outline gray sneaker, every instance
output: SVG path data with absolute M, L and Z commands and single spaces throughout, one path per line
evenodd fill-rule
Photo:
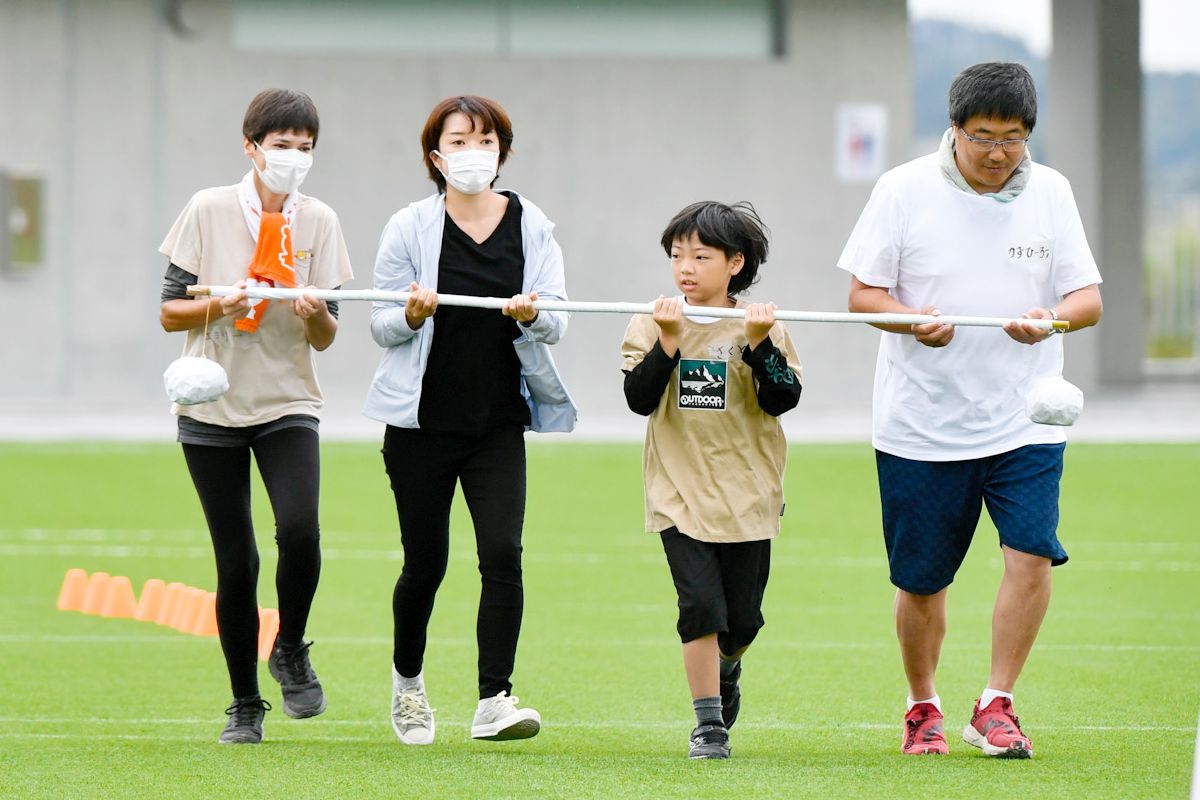
M 690 735 L 689 744 L 689 759 L 728 759 L 731 755 L 728 730 L 723 724 L 706 724 L 696 727 Z
M 276 638 L 268 662 L 269 673 L 280 683 L 284 711 L 291 718 L 307 718 L 321 714 L 326 708 L 326 700 L 320 683 L 311 666 L 308 652 L 313 642 L 303 643 L 293 647 L 285 646 Z
M 228 721 L 219 738 L 220 744 L 257 744 L 263 740 L 263 721 L 266 711 L 271 709 L 270 704 L 258 696 L 251 698 L 235 698 L 230 706 L 225 712 L 229 717 Z
M 500 741 L 529 738 L 535 736 L 540 731 L 541 719 L 537 711 L 529 708 L 517 709 L 518 698 L 502 691 L 495 696 L 481 700 L 472 723 L 471 736 L 476 739 Z
M 428 745 L 433 743 L 436 729 L 434 710 L 429 705 L 423 685 L 418 689 L 401 689 L 399 675 L 393 666 L 393 682 L 391 716 L 393 729 L 402 743 L 410 745 Z

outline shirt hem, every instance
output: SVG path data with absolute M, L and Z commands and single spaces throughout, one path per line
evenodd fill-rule
M 313 417 L 320 421 L 320 407 L 309 404 L 285 407 L 256 418 L 235 421 L 219 417 L 208 417 L 183 412 L 186 407 L 175 404 L 172 408 L 172 414 L 176 416 L 185 416 L 198 422 L 229 428 L 245 428 L 272 422 L 286 416 L 299 415 L 304 415 Z
M 883 441 L 876 437 L 872 438 L 872 447 L 881 452 L 909 460 L 935 462 L 963 461 L 989 457 L 1012 451 L 1028 445 L 1043 444 L 1061 444 L 1067 441 L 1066 431 L 1055 434 L 1037 436 L 1026 435 L 991 444 L 966 447 L 936 446 L 918 449 L 907 448 Z
M 648 518 L 646 522 L 646 532 L 656 534 L 673 527 L 686 536 L 697 541 L 716 544 L 729 544 L 768 540 L 776 538 L 779 534 L 779 530 L 763 533 L 751 533 L 725 534 L 694 530 L 687 526 L 682 527 L 666 518 L 660 518 L 656 520 Z

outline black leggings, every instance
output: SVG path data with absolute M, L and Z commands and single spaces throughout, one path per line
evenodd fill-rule
M 254 455 L 274 512 L 277 544 L 279 549 L 276 582 L 280 619 L 279 641 L 301 642 L 320 573 L 318 509 L 319 481 L 319 436 L 314 430 L 295 426 L 262 436 L 245 448 L 182 444 L 184 455 L 206 517 L 215 552 L 217 573 L 216 612 L 219 632 L 235 698 L 258 694 L 257 663 L 258 613 L 256 595 L 259 565 L 250 507 L 250 452 Z
M 449 517 L 456 484 L 460 482 L 474 525 L 482 586 L 477 620 L 478 668 L 480 698 L 491 697 L 502 691 L 512 692 L 511 678 L 523 612 L 521 544 L 526 488 L 526 468 L 523 428 L 514 425 L 495 429 L 479 438 L 387 426 L 382 453 L 397 505 L 404 558 L 403 568 L 394 590 L 394 666 L 402 675 L 412 677 L 421 672 L 427 641 L 427 629 L 436 593 L 445 574 L 449 552 Z

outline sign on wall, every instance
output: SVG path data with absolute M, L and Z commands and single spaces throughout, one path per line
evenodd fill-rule
M 835 154 L 835 168 L 838 181 L 844 183 L 872 183 L 885 171 L 886 162 L 888 115 L 886 105 L 871 103 L 847 103 L 839 105 L 836 112 Z
M 44 256 L 43 182 L 41 178 L 0 173 L 0 265 L 7 273 L 18 273 L 34 269 L 42 264 Z

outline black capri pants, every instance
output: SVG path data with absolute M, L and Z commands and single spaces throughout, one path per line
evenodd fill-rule
M 682 642 L 686 643 L 713 633 L 717 634 L 720 653 L 732 655 L 751 644 L 764 624 L 761 610 L 770 567 L 770 540 L 729 543 L 713 543 L 696 540 L 671 527 L 660 534 L 678 596 L 679 615 L 677 629 Z

